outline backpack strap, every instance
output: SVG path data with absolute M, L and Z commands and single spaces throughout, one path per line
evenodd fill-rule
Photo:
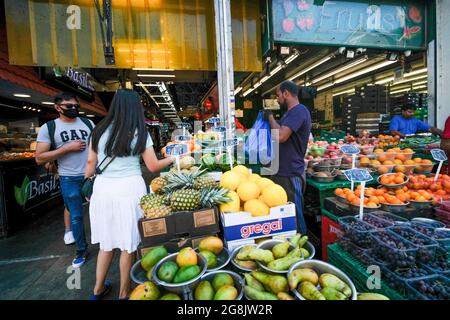
M 50 150 L 54 150 L 56 149 L 56 145 L 54 136 L 56 129 L 56 125 L 55 120 L 50 120 L 52 121 L 47 122 L 47 126 L 50 140 L 51 141 L 51 145 Z
M 90 130 L 92 133 L 93 127 L 91 121 L 88 119 L 83 117 L 79 117 L 79 118 Z

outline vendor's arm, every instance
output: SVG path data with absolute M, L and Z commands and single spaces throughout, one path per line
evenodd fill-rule
M 396 117 L 393 117 L 390 123 L 390 132 L 392 136 L 396 136 L 397 135 L 401 137 L 405 137 L 404 136 L 399 130 L 399 119 L 396 115 Z
M 418 119 L 417 120 L 417 130 L 424 131 L 428 131 L 435 135 L 440 136 L 442 136 L 443 132 L 440 130 L 434 127 L 433 127 L 427 123 Z
M 283 125 L 284 126 L 280 126 L 273 116 L 274 115 L 270 115 L 269 117 L 269 121 L 271 129 L 274 129 L 279 130 L 278 138 L 278 142 L 281 143 L 282 143 L 286 142 L 289 138 L 293 131 L 288 127 Z
M 433 127 L 431 127 L 430 130 L 431 133 L 438 136 L 442 137 L 443 135 L 443 131 L 437 128 Z

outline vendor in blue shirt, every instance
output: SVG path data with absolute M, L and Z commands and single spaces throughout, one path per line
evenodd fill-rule
M 278 172 L 272 178 L 273 181 L 283 187 L 287 193 L 289 201 L 295 203 L 297 215 L 297 229 L 304 235 L 307 230 L 305 220 L 303 214 L 303 195 L 306 185 L 306 181 L 304 173 L 305 169 L 305 165 L 304 160 L 312 125 L 311 116 L 309 110 L 303 105 L 299 103 L 298 96 L 299 90 L 297 85 L 291 81 L 284 81 L 276 90 L 277 101 L 281 109 L 287 109 L 287 111 L 282 117 L 278 123 L 272 114 L 269 110 L 264 110 L 264 118 L 270 122 L 271 129 L 279 130 L 278 138 L 279 146 L 279 152 L 278 159 L 279 165 Z
M 392 118 L 390 124 L 390 130 L 392 135 L 395 136 L 397 135 L 403 137 L 406 135 L 411 135 L 415 134 L 419 131 L 429 131 L 434 134 L 440 136 L 442 135 L 442 131 L 436 128 L 429 125 L 429 124 L 414 117 L 415 110 L 415 106 L 410 104 L 402 106 L 402 115 L 397 115 Z

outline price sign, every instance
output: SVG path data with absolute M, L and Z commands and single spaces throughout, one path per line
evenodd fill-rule
M 213 117 L 207 120 L 209 121 L 207 122 L 211 123 L 215 123 L 215 124 L 220 122 L 220 118 L 218 117 Z
M 351 169 L 347 170 L 344 170 L 343 172 L 347 179 L 352 182 L 365 182 L 373 180 L 373 179 L 368 170 L 362 169 Z
M 179 156 L 187 153 L 187 145 L 185 144 L 173 144 L 166 147 L 166 154 L 172 156 Z
M 218 145 L 224 148 L 231 147 L 238 145 L 238 139 L 236 138 L 232 139 L 230 139 L 221 141 Z
M 434 160 L 439 161 L 447 161 L 448 159 L 447 155 L 446 155 L 445 151 L 444 151 L 440 149 L 433 149 L 430 151 L 432 155 Z
M 190 124 L 188 123 L 181 123 L 177 125 L 177 128 L 190 128 Z
M 175 140 L 178 141 L 182 142 L 187 141 L 193 140 L 192 139 L 192 137 L 187 135 L 177 135 L 176 137 L 175 135 Z
M 346 145 L 342 145 L 340 148 L 343 153 L 352 155 L 355 154 L 355 155 L 360 153 L 360 149 L 357 146 L 348 144 Z
M 212 129 L 214 130 L 212 131 L 217 132 L 226 132 L 226 127 L 223 126 L 219 126 Z

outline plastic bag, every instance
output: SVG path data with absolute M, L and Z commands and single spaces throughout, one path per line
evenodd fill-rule
M 261 164 L 266 165 L 271 161 L 272 151 L 271 130 L 269 121 L 264 120 L 262 110 L 258 114 L 258 115 L 254 124 L 250 130 L 246 132 L 247 135 L 245 147 L 245 154 L 250 164 Z

